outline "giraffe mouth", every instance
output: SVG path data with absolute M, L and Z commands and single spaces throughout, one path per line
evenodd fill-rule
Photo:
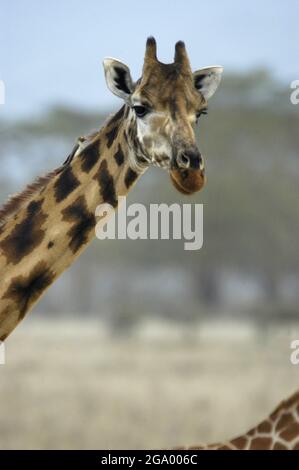
M 206 182 L 205 170 L 204 169 L 186 169 L 182 170 L 178 169 L 172 169 L 170 172 L 170 177 L 173 184 L 176 189 L 183 194 L 190 195 L 201 190 Z

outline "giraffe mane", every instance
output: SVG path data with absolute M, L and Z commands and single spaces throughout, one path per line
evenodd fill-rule
M 84 136 L 80 136 L 77 140 L 77 142 L 63 164 L 43 176 L 37 177 L 34 182 L 29 184 L 24 190 L 13 195 L 7 201 L 0 209 L 0 230 L 4 225 L 8 219 L 24 206 L 24 205 L 30 198 L 33 195 L 46 186 L 48 182 L 62 171 L 70 164 L 76 154 L 80 153 L 84 149 L 92 145 L 94 141 L 99 135 L 99 130 L 95 130 Z M 124 112 L 125 104 L 115 115 L 109 116 L 103 126 L 112 124 L 121 118 Z
M 29 200 L 31 196 L 35 194 L 41 189 L 55 176 L 62 171 L 63 167 L 62 165 L 56 169 L 43 176 L 37 178 L 34 182 L 30 184 L 22 191 L 11 196 L 4 205 L 0 209 L 0 228 L 6 223 L 8 219 L 24 206 L 25 203 Z
M 65 161 L 62 165 L 43 176 L 37 177 L 34 182 L 29 184 L 24 190 L 15 194 L 10 197 L 6 203 L 0 209 L 0 229 L 7 221 L 7 220 L 26 204 L 30 198 L 40 190 L 45 187 L 50 180 L 62 171 L 65 167 L 69 165 L 76 153 L 80 145 L 77 143 Z
M 94 131 L 85 136 L 79 137 L 76 144 L 62 165 L 43 176 L 37 177 L 34 182 L 29 184 L 24 190 L 13 195 L 9 199 L 0 209 L 0 230 L 10 217 L 23 207 L 26 202 L 35 194 L 44 187 L 45 187 L 50 180 L 64 170 L 71 162 L 76 154 L 79 154 L 81 150 L 85 149 L 94 142 L 95 138 L 99 136 L 99 131 Z M 124 105 L 115 116 L 110 117 L 108 123 L 112 123 L 117 118 L 118 120 L 120 113 L 122 116 L 124 109 Z

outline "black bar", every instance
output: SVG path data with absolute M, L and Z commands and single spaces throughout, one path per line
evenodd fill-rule
M 23 451 L 1 451 L 0 456 L 0 460 L 2 469 L 4 464 L 18 464 L 22 465 L 31 464 L 37 464 L 39 467 L 56 464 L 81 465 L 90 468 L 98 468 L 100 465 L 102 468 L 113 467 L 119 465 L 125 468 L 131 468 L 135 469 L 160 465 L 173 467 L 175 465 L 182 467 L 194 467 L 212 463 L 221 465 L 225 464 L 238 465 L 246 460 L 246 463 L 261 463 L 261 462 L 277 464 L 281 462 L 284 466 L 290 463 L 299 463 L 299 453 L 295 451 L 222 451 L 173 450 L 161 451 L 162 450 L 137 451 L 119 450 L 115 451 L 103 450 L 81 451 Z

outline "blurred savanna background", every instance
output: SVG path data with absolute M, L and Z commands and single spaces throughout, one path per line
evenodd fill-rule
M 108 115 L 119 108 L 122 103 L 106 89 L 101 61 L 106 56 L 118 57 L 129 65 L 136 80 L 141 72 L 146 36 L 156 36 L 160 61 L 172 62 L 175 41 L 184 40 L 194 69 L 217 63 L 225 67 L 223 80 L 209 107 L 209 115 L 201 119 L 197 131 L 199 146 L 206 158 L 207 184 L 202 192 L 188 199 L 175 191 L 166 172 L 152 168 L 143 176 L 130 194 L 127 202 L 158 203 L 204 203 L 204 245 L 200 251 L 185 251 L 181 240 L 95 240 L 87 250 L 48 292 L 6 343 L 6 364 L 0 366 L 0 449 L 157 448 L 225 439 L 245 431 L 269 413 L 276 404 L 299 387 L 299 367 L 290 362 L 291 342 L 299 337 L 299 106 L 291 103 L 291 82 L 299 78 L 298 2 L 271 0 L 244 2 L 229 0 L 194 1 L 107 2 L 67 0 L 47 2 L 1 0 L 0 78 L 5 83 L 6 101 L 0 108 L 0 200 L 4 203 L 9 194 L 21 189 L 35 177 L 56 167 L 64 161 L 77 137 L 100 127 Z

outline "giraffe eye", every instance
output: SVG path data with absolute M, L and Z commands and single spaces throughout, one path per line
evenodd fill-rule
M 140 105 L 136 105 L 138 106 L 133 106 L 133 108 L 135 112 L 138 117 L 143 117 L 149 112 L 148 108 L 145 108 L 147 107 Z

